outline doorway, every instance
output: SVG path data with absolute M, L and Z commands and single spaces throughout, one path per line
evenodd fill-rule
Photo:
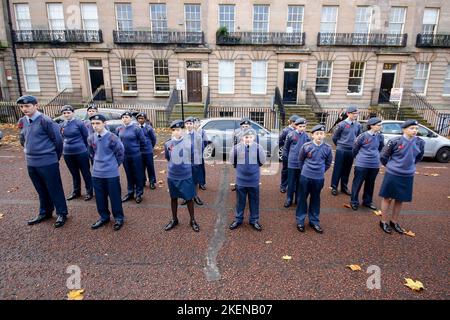
M 188 102 L 202 102 L 202 78 L 201 65 L 201 61 L 186 61 L 187 73 L 187 96 Z
M 93 100 L 98 101 L 102 101 L 106 100 L 106 97 L 104 88 L 102 89 L 98 92 L 96 92 L 99 87 L 104 86 L 104 78 L 103 74 L 102 61 L 100 60 L 88 60 L 89 80 L 90 81 L 91 95 L 96 94 L 96 95 Z
M 379 95 L 378 102 L 379 103 L 388 103 L 390 99 L 391 88 L 392 89 L 393 88 L 395 81 L 396 70 L 397 64 L 388 63 L 384 63 Z
M 285 62 L 284 71 L 283 97 L 283 102 L 286 104 L 296 104 L 297 100 L 298 74 L 299 75 L 299 62 Z

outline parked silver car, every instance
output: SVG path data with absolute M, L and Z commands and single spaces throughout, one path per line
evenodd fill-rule
M 419 129 L 417 135 L 425 141 L 425 148 L 424 157 L 430 157 L 435 159 L 439 162 L 445 163 L 449 162 L 450 158 L 450 139 L 447 138 L 438 134 L 432 130 L 424 126 L 419 124 Z M 401 125 L 404 121 L 390 120 L 383 120 L 382 123 L 382 132 L 385 138 L 385 144 L 391 139 L 395 137 L 400 136 L 402 133 Z M 364 128 L 366 127 L 365 124 L 366 121 L 360 121 Z
M 201 121 L 200 128 L 204 129 L 207 135 L 208 143 L 205 149 L 204 154 L 205 159 L 209 159 L 220 156 L 228 155 L 233 145 L 234 132 L 240 128 L 240 118 L 209 118 Z M 271 132 L 258 123 L 251 121 L 251 126 L 256 132 L 258 136 L 259 142 L 265 149 L 268 157 L 274 156 L 278 156 L 278 134 Z

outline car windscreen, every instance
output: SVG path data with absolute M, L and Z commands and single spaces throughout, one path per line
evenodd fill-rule
M 382 133 L 385 134 L 402 134 L 401 124 L 399 123 L 383 123 L 382 126 Z

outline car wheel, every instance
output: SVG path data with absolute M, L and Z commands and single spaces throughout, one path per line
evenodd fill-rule
M 213 143 L 209 143 L 205 148 L 203 152 L 203 156 L 205 160 L 209 160 L 213 158 L 215 155 L 215 145 L 214 147 Z
M 448 163 L 450 159 L 450 148 L 446 147 L 442 147 L 444 148 L 439 149 L 436 155 L 436 160 L 441 163 Z

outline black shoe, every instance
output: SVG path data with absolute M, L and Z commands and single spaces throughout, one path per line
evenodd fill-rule
M 199 231 L 199 226 L 195 220 L 191 220 L 190 224 L 192 228 L 195 232 L 199 232 L 200 230 Z
M 392 233 L 392 229 L 390 227 L 388 223 L 380 221 L 380 223 L 379 224 L 382 230 L 387 233 L 390 234 Z
M 373 210 L 377 210 L 379 209 L 375 206 L 376 205 L 372 203 L 370 204 L 364 204 L 362 205 Z
M 231 191 L 236 191 L 236 187 L 234 184 L 231 188 Z
M 352 209 L 355 211 L 359 209 L 357 208 L 360 207 L 356 204 L 350 204 Z
M 258 231 L 262 231 L 262 226 L 257 222 L 249 224 L 256 230 Z
M 117 231 L 121 229 L 124 223 L 123 221 L 116 221 L 113 226 L 114 231 Z
M 318 225 L 315 225 L 310 223 L 310 225 L 313 229 L 315 231 L 318 233 L 322 234 L 323 233 L 323 229 Z
M 301 232 L 305 232 L 305 228 L 304 225 L 298 224 L 297 226 L 297 230 Z
M 88 201 L 92 199 L 93 198 L 93 194 L 91 193 L 89 193 L 85 195 L 84 200 L 84 201 Z
M 50 215 L 39 215 L 32 219 L 27 221 L 27 223 L 28 225 L 32 225 L 40 223 L 44 221 L 52 218 L 52 214 L 48 214 Z
M 351 193 L 347 187 L 343 188 L 341 188 L 341 192 L 342 192 L 347 195 L 351 196 Z
M 285 208 L 289 208 L 292 204 L 292 200 L 291 199 L 287 199 L 284 204 L 284 205 Z
M 172 229 L 177 225 L 178 225 L 178 220 L 176 219 L 172 219 L 164 228 L 165 231 L 168 231 Z
M 134 199 L 134 195 L 130 194 L 128 194 L 124 196 L 121 201 L 124 202 Z
M 194 200 L 196 204 L 201 206 L 202 205 L 204 204 L 201 199 L 197 196 L 193 198 L 195 199 Z
M 282 193 L 286 193 L 286 189 L 284 188 L 280 188 L 280 192 Z
M 180 204 L 181 205 L 186 205 L 187 204 L 187 200 L 183 200 Z
M 68 201 L 75 199 L 79 197 L 81 197 L 81 193 L 77 192 L 73 192 L 73 193 L 69 195 L 66 199 Z
M 138 204 L 142 202 L 143 199 L 142 196 L 137 196 L 135 199 L 136 203 L 138 203 Z
M 110 222 L 109 218 L 108 220 L 103 220 L 99 219 L 98 221 L 91 225 L 91 229 L 95 229 L 94 230 L 99 228 L 104 225 Z
M 206 190 L 206 186 L 202 184 L 200 184 L 199 187 L 201 190 Z
M 149 187 L 151 187 L 149 188 L 153 190 L 156 189 L 156 187 L 154 183 L 150 183 Z
M 401 234 L 402 234 L 406 231 L 397 223 L 393 223 L 391 220 L 389 224 L 390 226 L 390 227 L 394 229 L 397 232 Z
M 232 230 L 233 230 L 237 228 L 242 224 L 237 222 L 238 221 L 234 221 L 230 224 L 229 229 Z
M 67 218 L 66 217 L 65 215 L 58 215 L 57 218 L 56 223 L 55 221 L 54 227 L 57 228 L 64 226 L 65 223 Z
M 338 194 L 338 192 L 336 188 L 332 188 L 331 193 L 333 196 L 337 196 Z

